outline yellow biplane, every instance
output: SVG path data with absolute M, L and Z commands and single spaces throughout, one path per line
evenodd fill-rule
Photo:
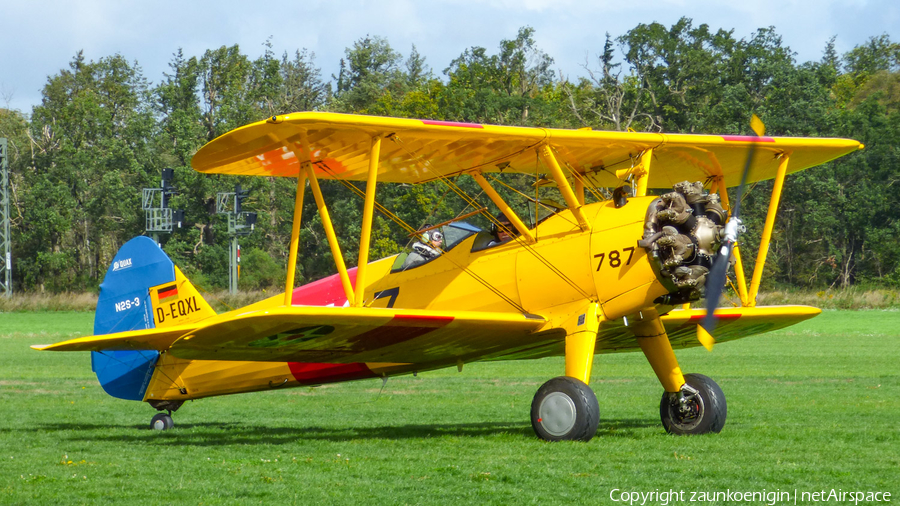
M 231 312 L 216 314 L 167 256 L 147 237 L 137 237 L 121 247 L 101 286 L 93 336 L 33 348 L 60 351 L 92 351 L 92 366 L 105 390 L 115 397 L 144 401 L 159 411 L 150 426 L 159 430 L 173 427 L 172 414 L 186 399 L 406 374 L 482 361 L 565 356 L 565 373 L 539 387 L 531 406 L 531 422 L 538 437 L 547 440 L 590 440 L 598 427 L 598 401 L 588 385 L 594 354 L 641 350 L 664 388 L 660 412 L 665 430 L 679 435 L 721 431 L 726 419 L 726 401 L 718 385 L 706 376 L 682 373 L 672 349 L 704 345 L 746 337 L 791 325 L 819 314 L 819 309 L 802 306 L 756 306 L 756 298 L 785 176 L 863 148 L 855 140 L 721 135 L 695 135 L 544 129 L 306 112 L 274 117 L 236 129 L 206 144 L 192 159 L 194 169 L 203 173 L 296 178 L 297 186 L 285 293 Z M 375 202 L 377 184 L 441 182 L 455 189 L 458 176 L 472 177 L 503 216 L 478 208 L 495 226 L 485 231 L 458 218 L 416 233 L 433 242 L 426 249 L 368 262 L 373 213 L 392 214 Z M 756 263 L 748 286 L 735 237 L 740 228 L 725 187 L 774 178 L 774 188 Z M 336 275 L 294 288 L 305 187 L 310 187 L 336 263 Z M 319 184 L 323 178 L 345 182 L 364 199 L 357 268 L 347 269 Z M 528 225 L 496 191 L 495 172 L 534 174 L 537 188 L 554 185 L 564 201 Z M 733 263 L 740 307 L 716 310 L 714 317 L 689 305 L 710 290 L 720 293 L 727 264 Z M 365 181 L 364 190 L 349 183 Z

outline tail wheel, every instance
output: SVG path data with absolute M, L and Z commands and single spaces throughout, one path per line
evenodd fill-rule
M 688 374 L 684 376 L 687 388 L 681 388 L 685 400 L 673 399 L 671 394 L 664 392 L 660 406 L 660 416 L 665 429 L 669 434 L 684 435 L 703 434 L 711 432 L 717 433 L 721 431 L 725 424 L 727 413 L 727 406 L 724 394 L 720 388 L 713 380 L 706 376 L 698 374 Z
M 174 422 L 172 418 L 169 414 L 163 413 L 155 414 L 151 420 L 150 426 L 152 430 L 160 430 L 160 431 L 172 429 L 174 426 Z
M 531 406 L 531 422 L 537 437 L 547 441 L 562 441 L 566 440 L 589 441 L 596 432 L 599 420 L 599 406 L 595 394 L 583 381 L 570 377 L 562 376 L 550 380 L 542 385 L 536 393 Z

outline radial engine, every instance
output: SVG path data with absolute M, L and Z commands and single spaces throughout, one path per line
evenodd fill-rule
M 719 195 L 715 193 L 705 194 L 701 182 L 692 183 L 685 181 L 674 185 L 674 191 L 663 195 L 652 202 L 647 211 L 642 240 L 637 244 L 647 251 L 658 277 L 669 292 L 655 300 L 656 304 L 675 305 L 700 300 L 705 294 L 707 275 L 713 264 L 723 236 L 727 213 L 721 205 Z

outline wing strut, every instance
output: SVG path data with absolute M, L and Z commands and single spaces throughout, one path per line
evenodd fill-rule
M 590 226 L 586 219 L 581 211 L 577 198 L 567 180 L 549 145 L 545 144 L 537 149 L 540 156 L 551 172 L 559 190 L 563 197 L 569 209 L 573 214 L 577 220 L 582 231 L 590 230 Z
M 649 178 L 650 167 L 653 153 L 653 148 L 648 148 L 641 156 L 641 161 L 642 171 L 637 175 L 636 196 L 641 197 L 646 196 Z
M 626 169 L 622 169 L 615 171 L 616 177 L 625 182 L 630 175 L 634 177 L 635 197 L 642 197 L 646 196 L 653 153 L 653 148 L 648 148 L 640 154 L 640 164 Z
M 298 173 L 294 212 L 292 226 L 292 232 L 289 253 L 286 287 L 284 298 L 284 305 L 289 307 L 292 303 L 292 296 L 294 285 L 299 243 L 299 234 L 301 226 L 302 211 L 306 182 L 306 175 L 302 169 Z
M 354 293 L 342 255 L 328 210 L 323 197 L 313 166 L 311 164 L 306 167 L 307 175 L 319 211 L 319 215 L 323 225 L 341 281 L 349 305 L 355 305 Z
M 585 191 L 584 180 L 579 177 L 574 177 L 574 189 L 576 198 L 579 205 L 582 206 L 585 204 Z M 535 199 L 536 207 L 538 203 L 537 196 Z M 534 184 L 536 188 L 540 187 L 536 184 Z M 535 216 L 537 215 L 537 211 L 535 211 Z
M 790 157 L 788 154 L 784 154 L 777 170 L 772 193 L 755 265 L 750 285 L 750 291 L 748 301 L 749 307 L 755 307 L 763 270 L 765 264 L 775 220 L 779 204 L 785 177 Z
M 502 198 L 491 186 L 481 173 L 474 171 L 471 175 L 488 196 L 491 200 L 510 221 L 527 243 L 531 244 L 535 243 L 535 238 L 518 216 Z
M 374 210 L 377 176 L 381 142 L 381 137 L 377 136 L 372 138 L 372 143 L 369 155 L 369 161 L 361 231 L 359 249 L 358 264 L 356 281 L 355 306 L 362 307 L 364 302 L 364 292 L 366 285 L 366 276 L 371 232 Z

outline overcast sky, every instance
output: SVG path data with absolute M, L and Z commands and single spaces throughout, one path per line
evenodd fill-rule
M 640 23 L 660 22 L 668 27 L 684 15 L 693 19 L 695 26 L 706 22 L 712 29 L 733 29 L 736 38 L 749 38 L 756 28 L 774 26 L 800 62 L 820 59 L 827 40 L 836 35 L 836 48 L 840 54 L 878 34 L 887 33 L 896 42 L 900 25 L 900 0 L 751 0 L 739 1 L 687 0 L 435 0 L 419 2 L 411 0 L 349 1 L 325 0 L 242 2 L 236 0 L 198 1 L 59 0 L 0 0 L 0 105 L 28 113 L 41 99 L 41 91 L 48 77 L 67 67 L 76 52 L 83 49 L 86 59 L 95 60 L 117 53 L 140 64 L 147 79 L 155 84 L 161 79 L 174 52 L 181 47 L 187 56 L 201 56 L 204 50 L 238 43 L 243 53 L 254 59 L 263 53 L 263 43 L 271 36 L 276 54 L 305 48 L 316 53 L 316 62 L 326 79 L 335 73 L 346 48 L 366 34 L 384 36 L 394 49 L 407 56 L 413 43 L 438 76 L 467 47 L 482 46 L 495 55 L 500 40 L 514 38 L 521 26 L 533 26 L 538 46 L 555 59 L 555 68 L 570 77 L 581 75 L 586 56 L 594 59 L 601 49 L 606 31 L 616 38 Z

